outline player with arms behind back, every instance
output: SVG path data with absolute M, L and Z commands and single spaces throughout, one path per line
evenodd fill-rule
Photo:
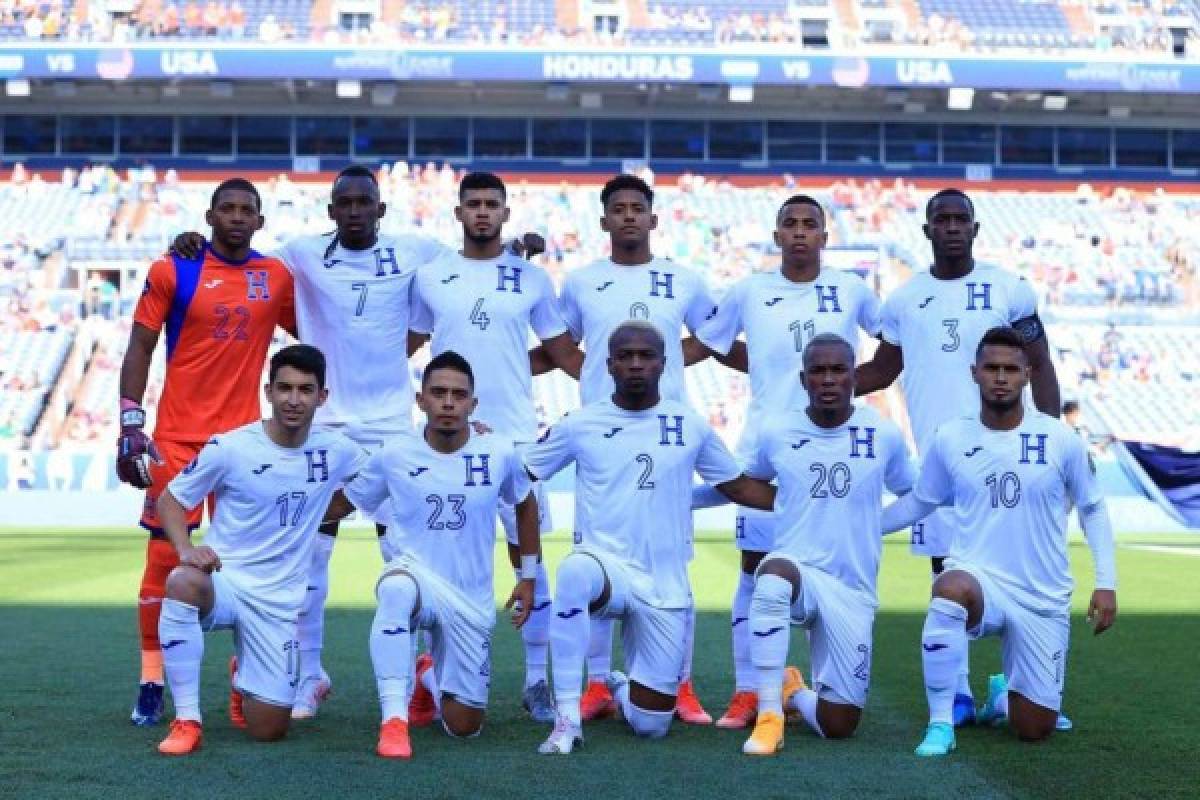
M 639 177 L 623 174 L 610 179 L 600 191 L 603 214 L 599 225 L 610 237 L 611 255 L 568 273 L 563 284 L 560 307 L 573 339 L 584 346 L 583 371 L 578 375 L 582 405 L 610 399 L 614 383 L 606 367 L 608 340 L 617 327 L 629 319 L 644 319 L 662 331 L 666 340 L 666 364 L 659 392 L 664 399 L 687 402 L 684 378 L 685 357 L 679 334 L 685 327 L 694 333 L 716 307 L 709 289 L 702 275 L 670 260 L 653 256 L 650 245 L 651 232 L 658 227 L 653 190 Z M 587 720 L 614 714 L 616 707 L 604 681 L 610 669 L 612 646 L 612 621 L 594 619 L 588 660 L 589 683 L 583 699 L 583 718 Z M 684 679 L 679 688 L 678 716 L 685 722 L 708 725 L 711 721 L 694 692 L 690 674 L 694 613 L 689 611 Z M 549 363 L 538 364 L 535 357 L 535 373 L 549 368 Z
M 482 730 L 490 683 L 490 642 L 496 614 L 493 597 L 495 524 L 500 502 L 514 507 L 522 567 L 508 606 L 519 605 L 513 621 L 520 628 L 532 610 L 539 549 L 539 515 L 531 484 L 511 441 L 499 435 L 473 433 L 468 420 L 476 405 L 471 365 L 453 351 L 443 351 L 426 366 L 417 400 L 428 420 L 420 436 L 395 439 L 374 455 L 360 475 L 346 485 L 345 495 L 358 506 L 372 509 L 390 497 L 400 510 L 388 532 L 396 555 L 385 567 L 376 589 L 379 606 L 371 627 L 370 646 L 383 715 L 376 753 L 383 757 L 410 758 L 408 702 L 414 635 L 418 628 L 431 631 L 432 655 L 417 660 L 416 680 L 438 705 L 444 729 L 454 737 L 473 737 Z
M 261 418 L 261 407 L 257 388 L 276 326 L 294 330 L 293 277 L 281 262 L 253 251 L 250 239 L 264 225 L 259 194 L 251 182 L 235 177 L 217 186 L 205 218 L 211 228 L 212 243 L 191 259 L 173 254 L 153 262 L 135 311 L 131 334 L 120 372 L 121 435 L 118 442 L 117 469 L 121 481 L 147 491 L 141 525 L 150 532 L 138 603 L 142 663 L 139 695 L 130 719 L 137 725 L 157 725 L 163 710 L 163 657 L 158 638 L 159 617 L 167 576 L 179 562 L 156 511 L 156 501 L 163 488 L 212 436 Z M 166 375 L 152 442 L 144 431 L 146 416 L 141 406 L 154 351 L 162 330 L 166 330 Z M 198 504 L 187 516 L 190 530 L 202 523 L 202 509 Z
M 200 748 L 202 741 L 199 683 L 205 632 L 232 628 L 238 665 L 234 686 L 242 693 L 247 732 L 257 740 L 277 740 L 287 733 L 298 680 L 298 646 L 296 628 L 318 524 L 337 487 L 357 472 L 366 460 L 361 448 L 337 432 L 311 426 L 316 409 L 325 401 L 324 358 L 316 348 L 295 344 L 272 356 L 265 393 L 273 416 L 214 437 L 158 498 L 158 514 L 181 563 L 169 576 L 160 624 L 163 656 L 177 715 L 158 751 L 167 755 L 184 755 Z M 211 493 L 217 495 L 216 510 L 202 546 L 191 545 L 187 510 L 198 506 Z
M 802 372 L 806 344 L 822 333 L 835 333 L 853 346 L 860 330 L 873 337 L 879 334 L 879 299 L 863 280 L 851 272 L 822 267 L 821 255 L 827 241 L 826 218 L 822 206 L 810 196 L 796 195 L 785 200 L 776 215 L 774 240 L 781 250 L 782 265 L 776 272 L 751 274 L 730 288 L 720 301 L 716 313 L 703 324 L 696 338 L 713 353 L 731 356 L 725 363 L 750 375 L 751 400 L 738 449 L 738 457 L 749 464 L 756 446 L 758 425 L 775 410 L 790 407 L 797 389 L 796 374 Z M 741 571 L 733 600 L 731 618 L 735 690 L 725 714 L 716 722 L 719 728 L 742 728 L 753 722 L 758 708 L 748 622 L 755 573 L 764 555 L 775 547 L 775 534 L 779 524 L 775 514 L 748 509 L 738 509 L 734 541 L 741 553 Z M 739 352 L 738 334 L 745 332 L 745 349 Z M 699 489 L 697 493 L 711 497 L 713 492 Z
M 915 490 L 884 511 L 882 526 L 886 532 L 909 526 L 940 506 L 952 505 L 961 526 L 942 574 L 936 580 L 920 643 L 931 720 L 916 755 L 943 756 L 956 748 L 952 712 L 958 669 L 970 638 L 1000 636 L 1005 680 L 992 681 L 984 711 L 987 718 L 1007 718 L 1019 738 L 1029 741 L 1045 739 L 1055 728 L 1061 704 L 1070 632 L 1070 599 L 1073 587 L 1067 552 L 1067 520 L 1071 502 L 1076 506 L 1095 563 L 1095 587 L 1087 613 L 1098 634 L 1110 627 L 1116 615 L 1116 577 L 1111 524 L 1082 439 L 1060 420 L 1024 407 L 1020 397 L 1031 376 L 1025 336 L 1011 328 L 989 330 L 981 339 L 971 371 L 980 395 L 981 412 L 942 424 L 926 451 Z
M 936 192 L 927 203 L 924 231 L 931 244 L 934 262 L 929 271 L 916 274 L 887 297 L 882 308 L 882 340 L 871 361 L 858 366 L 857 393 L 865 394 L 888 387 L 900 376 L 918 453 L 925 454 L 939 425 L 979 409 L 979 393 L 969 377 L 975 349 L 984 333 L 994 326 L 1012 326 L 1021 334 L 1030 364 L 1033 401 L 1041 412 L 1054 416 L 1059 414 L 1059 388 L 1032 286 L 1023 278 L 998 267 L 976 262 L 972 252 L 979 228 L 973 203 L 963 191 L 951 188 Z M 931 556 L 934 576 L 941 571 L 943 560 L 952 547 L 955 527 L 951 511 L 937 512 L 921 522 L 912 532 L 912 552 Z M 975 721 L 974 702 L 969 683 L 968 662 L 963 657 L 954 713 L 956 725 Z
M 664 367 L 664 336 L 647 321 L 629 321 L 617 327 L 609 341 L 609 370 L 616 388 L 610 400 L 593 403 L 562 417 L 525 456 L 529 471 L 536 479 L 547 479 L 574 462 L 576 466 L 576 548 L 558 567 L 551 631 L 557 718 L 553 731 L 539 749 L 542 754 L 567 754 L 582 742 L 581 686 L 591 618 L 620 619 L 628 674 L 612 672 L 608 683 L 626 720 L 637 734 L 655 739 L 666 735 L 675 712 L 676 694 L 684 665 L 686 620 L 693 603 L 686 567 L 691 556 L 691 483 L 695 471 L 731 499 L 744 505 L 771 508 L 775 494 L 774 486 L 745 477 L 724 444 L 703 419 L 684 403 L 661 398 L 658 387 Z

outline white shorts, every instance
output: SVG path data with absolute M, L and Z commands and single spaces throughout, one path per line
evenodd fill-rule
M 949 507 L 938 509 L 924 519 L 913 526 L 910 541 L 912 554 L 932 557 L 944 557 L 950 552 L 957 533 L 957 526 L 954 515 L 954 509 Z
M 741 551 L 768 553 L 773 550 L 778 520 L 775 512 L 738 506 L 737 510 L 735 534 L 735 545 Z
M 382 448 L 383 444 L 398 436 L 414 436 L 412 428 L 402 428 L 391 425 L 379 427 L 369 424 L 356 424 L 347 424 L 327 425 L 330 429 L 338 431 L 363 448 L 367 453 L 372 454 Z M 391 498 L 387 497 L 374 512 L 359 511 L 364 517 L 378 524 L 386 527 L 394 523 L 395 511 Z
M 1060 612 L 1036 611 L 1020 603 L 1022 593 L 993 578 L 985 569 L 963 562 L 949 561 L 945 568 L 968 572 L 977 580 L 983 592 L 984 613 L 980 625 L 967 633 L 972 639 L 998 635 L 1001 639 L 1003 672 L 1008 676 L 1009 689 L 1018 693 L 1040 706 L 1055 711 L 1061 708 L 1070 630 L 1069 611 L 1065 608 Z
M 777 552 L 768 555 L 762 562 L 777 558 L 789 561 L 795 565 L 801 576 L 801 594 L 792 610 L 793 621 L 808 630 L 814 690 L 829 702 L 865 707 L 869 690 L 873 629 L 876 607 L 872 600 L 825 571 L 798 562 L 787 553 Z
M 430 632 L 430 642 L 435 674 L 440 691 L 454 697 L 459 703 L 482 710 L 487 706 L 490 684 L 490 646 L 495 617 L 495 609 L 488 609 L 486 613 L 471 602 L 463 592 L 417 560 L 401 557 L 392 560 L 385 567 L 380 579 L 392 574 L 407 573 L 417 583 L 420 606 L 417 626 Z
M 606 575 L 610 586 L 610 598 L 606 605 L 592 615 L 597 618 L 621 620 L 622 644 L 628 676 L 631 680 L 659 693 L 673 696 L 677 694 L 685 659 L 685 635 L 689 608 L 664 608 L 647 601 L 638 590 L 636 577 L 632 570 L 607 553 L 578 547 L 575 552 L 597 559 Z
M 204 631 L 233 629 L 234 651 L 238 661 L 238 669 L 234 686 L 244 694 L 263 703 L 290 708 L 294 702 L 299 662 L 299 644 L 297 640 L 297 617 L 282 617 L 276 612 L 258 606 L 219 570 L 211 574 L 214 591 L 213 609 L 199 622 Z
M 539 522 L 539 533 L 546 534 L 553 530 L 552 519 L 544 486 L 541 481 L 534 481 L 531 486 L 538 506 Z M 518 544 L 515 506 L 502 501 L 499 504 L 499 515 L 506 534 L 506 539 L 509 544 L 514 546 Z

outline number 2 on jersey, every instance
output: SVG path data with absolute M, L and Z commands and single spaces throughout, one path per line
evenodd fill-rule
M 644 453 L 637 455 L 636 461 L 644 466 L 638 481 L 637 490 L 653 490 L 656 486 L 655 481 L 652 480 L 653 464 L 653 460 L 650 455 Z

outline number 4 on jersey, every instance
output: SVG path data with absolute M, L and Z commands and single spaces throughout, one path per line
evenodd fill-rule
M 486 330 L 490 322 L 488 315 L 483 310 L 484 302 L 484 298 L 479 298 L 474 305 L 470 314 L 469 319 L 471 323 L 477 326 L 482 330 Z

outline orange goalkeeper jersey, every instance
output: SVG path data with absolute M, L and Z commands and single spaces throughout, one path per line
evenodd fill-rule
M 166 333 L 167 370 L 153 438 L 181 442 L 198 442 L 261 418 L 261 376 L 276 326 L 295 331 L 293 277 L 281 261 L 252 251 L 244 262 L 229 262 L 206 247 L 200 258 L 189 260 L 176 255 L 165 256 L 152 263 L 133 318 L 138 325 Z

